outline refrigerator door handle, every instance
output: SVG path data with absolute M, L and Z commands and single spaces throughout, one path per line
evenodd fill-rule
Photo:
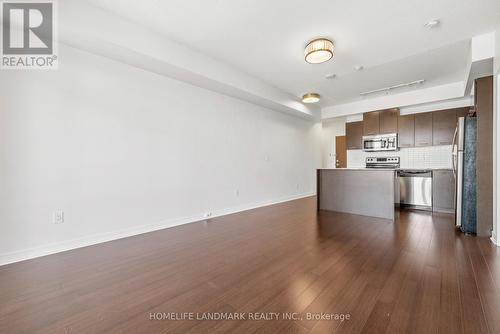
M 454 147 L 456 143 L 457 136 L 458 130 L 458 124 L 457 127 L 455 129 L 452 142 L 452 147 Z
M 455 152 L 456 140 L 457 139 L 458 125 L 457 126 L 454 132 L 452 143 L 452 165 L 453 174 L 456 180 L 456 176 L 457 166 L 456 167 L 457 162 L 458 146 L 457 148 L 457 152 Z
M 452 169 L 454 177 L 456 178 L 457 170 L 457 153 L 453 152 L 452 155 Z

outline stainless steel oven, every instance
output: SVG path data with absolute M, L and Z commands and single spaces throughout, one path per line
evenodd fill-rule
M 363 151 L 396 151 L 398 148 L 398 136 L 396 132 L 391 134 L 375 135 L 367 136 L 363 136 L 362 140 L 363 146 Z

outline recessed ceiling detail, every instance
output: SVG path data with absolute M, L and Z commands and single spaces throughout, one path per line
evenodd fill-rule
M 328 39 L 324 38 L 318 38 L 309 42 L 306 47 L 304 52 L 305 56 L 305 61 L 312 64 L 317 64 L 325 62 L 329 60 L 333 57 L 334 53 L 333 52 L 334 46 L 333 42 Z
M 82 7 L 92 4 L 97 10 L 141 25 L 149 31 L 154 31 L 190 49 L 241 71 L 283 91 L 302 107 L 325 107 L 358 101 L 364 99 L 359 93 L 425 78 L 425 87 L 437 86 L 464 80 L 470 48 L 470 38 L 497 29 L 500 10 L 499 0 L 463 1 L 451 0 L 427 1 L 417 0 L 345 1 L 315 0 L 312 16 L 310 2 L 304 1 L 293 2 L 292 6 L 289 0 L 255 1 L 251 7 L 241 5 L 240 1 L 219 1 L 215 7 L 213 1 L 196 1 L 196 11 L 192 11 L 192 2 L 179 0 L 160 1 L 156 0 L 135 1 L 131 0 L 62 0 L 60 10 L 65 10 L 72 5 Z M 333 59 L 317 66 L 306 64 L 304 50 L 309 41 L 316 37 L 323 37 L 333 41 Z M 316 92 L 321 94 L 321 101 L 315 105 L 304 105 L 300 99 L 305 92 Z M 126 39 L 138 49 L 147 50 L 151 44 L 146 39 L 135 39 L 131 37 Z M 76 44 L 95 43 L 104 38 L 102 32 L 86 39 L 71 38 Z M 440 19 L 440 24 L 434 29 L 425 29 L 424 24 L 432 19 Z M 66 15 L 60 15 L 61 23 L 67 27 L 77 24 Z M 218 74 L 223 72 L 214 67 L 194 64 L 207 72 Z M 109 25 L 104 24 L 90 31 L 103 31 L 110 35 Z M 353 65 L 364 65 L 364 70 L 357 72 L 353 70 Z M 326 73 L 336 73 L 336 78 L 331 80 L 325 79 Z M 166 57 L 176 59 L 171 53 L 165 51 Z M 184 63 L 194 62 L 185 58 Z M 102 50 L 108 46 L 102 42 Z M 163 46 L 154 49 L 161 52 Z M 70 29 L 62 29 L 62 34 Z
M 316 103 L 319 102 L 320 98 L 320 95 L 316 93 L 308 93 L 303 95 L 302 100 L 303 103 L 308 103 L 308 104 L 312 103 Z

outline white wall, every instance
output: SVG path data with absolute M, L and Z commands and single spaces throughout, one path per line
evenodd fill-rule
M 0 78 L 0 264 L 25 258 L 160 228 L 199 219 L 207 212 L 218 214 L 315 193 L 315 168 L 321 164 L 321 125 L 317 124 L 180 82 L 117 62 L 61 45 L 59 69 L 54 71 L 2 71 Z M 65 210 L 65 224 L 52 224 L 52 212 L 57 209 Z

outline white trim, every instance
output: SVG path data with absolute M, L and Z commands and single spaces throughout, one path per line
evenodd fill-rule
M 356 114 L 354 115 L 348 115 L 346 118 L 346 123 L 361 121 L 363 120 L 363 114 Z
M 404 107 L 400 107 L 400 115 L 404 115 L 434 111 L 471 106 L 474 104 L 472 96 L 467 96 L 465 97 L 456 99 L 444 100 L 442 101 L 423 104 Z
M 202 214 L 192 216 L 165 220 L 157 223 L 143 225 L 126 229 L 92 235 L 84 237 L 56 243 L 48 244 L 32 248 L 0 254 L 0 266 L 8 264 L 66 251 L 79 248 L 115 240 L 163 229 L 190 223 L 202 221 L 208 219 Z M 267 206 L 316 195 L 314 191 L 280 198 L 273 200 L 258 202 L 220 210 L 214 211 L 209 219 L 225 215 Z
M 362 113 L 375 110 L 379 110 L 397 107 L 401 108 L 403 107 L 436 102 L 464 97 L 464 81 L 455 82 L 431 87 L 412 90 L 396 94 L 392 94 L 341 104 L 334 105 L 322 108 L 321 115 L 322 120 L 341 116 L 345 116 Z
M 495 244 L 495 245 L 500 247 L 500 243 L 492 236 L 490 239 L 493 244 Z

